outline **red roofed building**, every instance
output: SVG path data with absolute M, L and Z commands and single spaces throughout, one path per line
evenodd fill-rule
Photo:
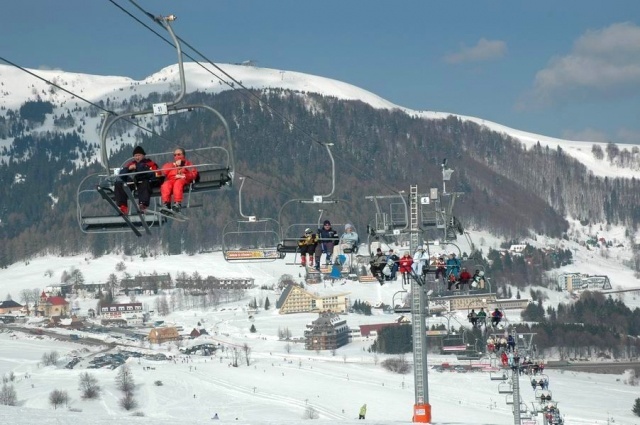
M 57 296 L 47 296 L 44 291 L 43 291 L 40 297 L 40 301 L 36 311 L 36 315 L 41 315 L 46 317 L 63 316 L 68 315 L 69 311 L 69 304 L 63 297 Z
M 362 338 L 363 337 L 368 337 L 370 336 L 375 337 L 383 328 L 400 326 L 401 324 L 398 320 L 397 322 L 387 323 L 370 324 L 366 325 L 359 325 Z

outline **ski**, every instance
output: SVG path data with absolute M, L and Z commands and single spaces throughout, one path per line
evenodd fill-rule
M 184 222 L 188 220 L 188 217 L 180 213 L 178 213 L 170 209 L 165 208 L 167 207 L 163 207 L 159 209 L 161 210 L 155 211 L 151 211 L 155 214 L 157 214 L 170 219 L 173 219 L 180 222 Z
M 150 235 L 151 231 L 146 220 L 145 213 L 140 209 L 139 204 L 136 200 L 131 191 L 128 184 L 124 184 L 123 187 L 125 193 L 133 205 L 140 219 L 141 224 L 145 228 L 145 232 Z
M 123 218 L 125 222 L 138 237 L 142 236 L 142 234 L 137 228 L 131 221 L 128 216 L 121 211 L 119 207 L 103 187 L 99 186 L 98 185 L 97 190 L 102 197 L 102 198 L 106 200 L 119 215 Z

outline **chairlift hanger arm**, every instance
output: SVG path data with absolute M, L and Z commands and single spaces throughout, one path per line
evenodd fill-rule
M 172 14 L 168 17 L 161 17 L 155 18 L 168 32 L 172 39 L 177 52 L 180 78 L 180 90 L 175 100 L 167 104 L 168 108 L 172 108 L 182 100 L 186 92 L 186 83 L 182 58 L 182 53 L 180 44 L 171 27 L 169 22 L 176 18 Z M 108 155 L 106 145 L 106 137 L 111 126 L 120 119 L 125 118 L 144 113 L 151 113 L 154 111 L 152 110 L 141 112 L 124 114 L 114 117 L 111 115 L 107 115 L 104 120 L 100 134 L 101 138 L 101 151 L 102 163 L 107 172 L 109 171 Z
M 207 105 L 201 104 L 191 104 L 178 106 L 174 105 L 168 108 L 173 111 L 191 111 L 197 109 L 204 109 L 210 112 L 220 119 L 221 122 L 225 129 L 226 139 L 227 137 L 228 150 L 224 149 L 227 155 L 227 162 L 226 166 L 231 170 L 235 170 L 233 144 L 229 126 L 225 118 L 215 109 Z M 116 116 L 112 119 L 106 118 L 103 124 L 101 140 L 102 156 L 103 154 L 102 162 L 108 174 L 109 172 L 108 156 L 106 156 L 107 134 L 112 125 L 120 119 L 122 119 L 139 115 L 152 114 L 154 110 L 150 109 L 148 110 L 134 112 Z M 233 174 L 231 174 L 231 178 L 233 179 Z
M 332 186 L 331 191 L 328 195 L 323 195 L 323 197 L 329 198 L 334 195 L 335 187 L 335 162 L 332 153 L 329 146 L 333 146 L 333 143 L 324 143 L 324 145 L 329 155 L 331 161 L 332 171 Z

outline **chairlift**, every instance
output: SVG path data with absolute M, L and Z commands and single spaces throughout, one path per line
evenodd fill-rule
M 464 229 L 458 219 L 452 213 L 455 203 L 456 198 L 462 195 L 462 193 L 456 192 L 447 192 L 446 187 L 446 181 L 450 180 L 454 170 L 447 167 L 445 159 L 442 165 L 442 192 L 439 192 L 438 188 L 431 188 L 428 196 L 423 197 L 421 201 L 420 217 L 422 226 L 428 233 L 428 240 L 441 240 L 444 242 L 455 240 L 458 234 L 464 235 Z M 450 199 L 447 205 L 445 198 Z
M 505 381 L 508 379 L 507 372 L 505 371 L 500 371 L 496 372 L 490 372 L 490 380 L 495 381 Z
M 520 401 L 519 406 L 521 417 L 521 419 L 527 419 L 531 418 L 531 413 L 527 405 L 522 401 Z
M 553 399 L 551 391 L 546 389 L 539 389 L 535 391 L 535 397 L 541 404 L 549 402 Z
M 130 233 L 132 230 L 136 236 L 142 236 L 142 231 L 148 234 L 151 233 L 150 229 L 161 225 L 166 222 L 166 218 L 155 214 L 117 215 L 109 215 L 109 211 L 113 211 L 113 205 L 106 209 L 103 201 L 115 204 L 112 197 L 104 193 L 96 191 L 97 184 L 105 178 L 104 174 L 94 173 L 85 177 L 79 185 L 76 196 L 77 216 L 79 227 L 85 233 Z
M 498 386 L 498 393 L 503 394 L 512 394 L 513 392 L 513 388 L 511 383 L 509 382 L 501 382 Z
M 280 234 L 277 220 L 269 218 L 259 218 L 255 216 L 244 215 L 242 207 L 242 191 L 245 181 L 245 177 L 239 177 L 242 182 L 238 191 L 239 209 L 239 214 L 243 218 L 227 223 L 223 229 L 222 242 L 222 248 L 224 259 L 229 262 L 260 262 L 273 261 L 282 257 L 277 248 Z
M 412 312 L 411 306 L 407 299 L 406 295 L 401 294 L 408 294 L 408 290 L 402 290 L 394 293 L 392 299 L 392 303 L 393 309 L 395 313 L 403 314 L 407 314 Z
M 458 334 L 451 333 L 444 337 L 442 343 L 442 350 L 443 354 L 467 352 L 467 344 L 464 337 L 464 333 Z
M 402 243 L 409 233 L 409 209 L 404 195 L 400 191 L 397 195 L 379 195 L 367 196 L 364 198 L 370 200 L 374 203 L 375 211 L 373 220 L 367 225 L 367 246 L 369 250 L 369 255 L 373 256 L 378 248 L 382 248 L 383 244 L 390 246 L 394 243 L 398 244 Z
M 513 394 L 507 394 L 505 397 L 505 403 L 508 405 L 513 405 L 514 403 L 514 399 Z
M 107 138 L 110 128 L 121 119 L 131 119 L 141 116 L 170 116 L 175 114 L 200 110 L 211 113 L 221 121 L 225 129 L 228 147 L 214 146 L 189 150 L 184 150 L 194 157 L 208 155 L 213 159 L 209 161 L 200 161 L 192 166 L 198 171 L 198 178 L 185 188 L 185 199 L 187 208 L 196 206 L 190 201 L 192 195 L 231 187 L 233 182 L 234 156 L 229 126 L 223 116 L 212 107 L 202 104 L 181 104 L 186 92 L 186 83 L 180 45 L 169 23 L 171 19 L 161 17 L 157 20 L 169 33 L 177 49 L 180 84 L 180 92 L 172 102 L 154 104 L 152 108 L 141 111 L 126 113 L 118 115 L 109 114 L 105 116 L 100 133 L 101 141 L 101 161 L 105 173 L 88 176 L 79 186 L 77 196 L 77 215 L 81 230 L 86 233 L 110 233 L 126 231 L 133 231 L 137 236 L 141 236 L 140 226 L 150 235 L 150 228 L 161 224 L 174 217 L 161 214 L 159 199 L 160 195 L 159 184 L 152 186 L 151 199 L 154 204 L 145 212 L 138 210 L 134 187 L 124 185 L 127 196 L 138 215 L 124 216 L 115 202 L 115 185 L 119 178 L 109 165 Z M 88 182 L 98 194 L 93 197 L 107 202 L 102 209 L 97 208 L 98 203 L 88 197 Z M 151 158 L 170 154 L 170 153 L 146 155 Z M 159 165 L 163 162 L 156 161 Z
M 324 144 L 332 164 L 332 189 L 327 195 L 314 195 L 312 199 L 298 198 L 289 200 L 282 205 L 278 214 L 278 222 L 280 230 L 280 242 L 277 246 L 277 251 L 281 254 L 280 259 L 290 253 L 294 254 L 294 262 L 299 251 L 298 246 L 298 241 L 306 228 L 319 229 L 326 214 L 329 210 L 338 217 L 344 217 L 344 221 L 340 224 L 340 219 L 332 216 L 331 221 L 333 229 L 337 231 L 348 223 L 352 223 L 346 215 L 350 211 L 354 210 L 353 205 L 346 200 L 333 197 L 335 189 L 335 163 L 330 149 L 331 143 Z M 316 222 L 292 220 L 286 217 L 309 217 L 314 208 L 318 208 L 319 215 Z M 351 256 L 357 252 L 358 244 L 352 249 L 345 249 L 344 254 Z M 341 241 L 339 237 L 331 241 L 336 245 Z M 350 261 L 350 269 L 355 261 Z

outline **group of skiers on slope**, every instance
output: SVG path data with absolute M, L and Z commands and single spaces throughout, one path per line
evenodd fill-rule
M 359 238 L 354 226 L 348 222 L 345 226 L 344 233 L 338 238 L 338 232 L 333 229 L 330 220 L 324 220 L 322 227 L 315 232 L 310 228 L 306 228 L 303 235 L 298 241 L 298 251 L 301 257 L 301 266 L 312 266 L 319 271 L 322 254 L 325 254 L 325 264 L 330 265 L 335 263 L 338 256 L 357 247 Z

